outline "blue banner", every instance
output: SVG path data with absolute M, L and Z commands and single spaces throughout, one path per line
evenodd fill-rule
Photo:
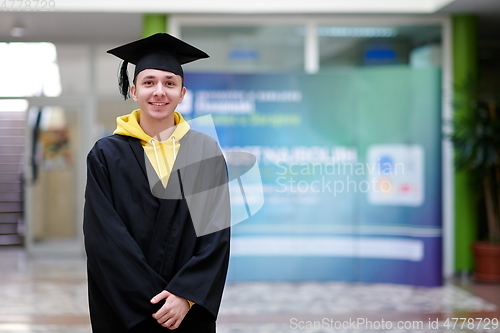
M 283 280 L 287 281 L 330 280 L 361 282 L 382 282 L 429 286 L 441 286 L 441 145 L 440 70 L 393 66 L 343 70 L 322 74 L 249 74 L 185 73 L 188 94 L 178 110 L 189 119 L 211 114 L 224 152 L 243 151 L 255 155 L 259 165 L 264 191 L 264 205 L 260 211 L 232 228 L 232 251 L 229 280 Z

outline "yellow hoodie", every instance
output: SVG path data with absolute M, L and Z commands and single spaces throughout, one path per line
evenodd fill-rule
M 180 148 L 180 139 L 189 131 L 190 127 L 188 123 L 183 118 L 180 113 L 174 112 L 174 119 L 175 129 L 171 135 L 167 138 L 163 138 L 161 132 L 155 139 L 146 134 L 140 126 L 140 110 L 138 109 L 128 115 L 122 116 L 117 118 L 117 128 L 113 134 L 118 134 L 132 137 L 140 139 L 145 152 L 148 158 L 162 182 L 164 187 L 166 186 L 178 152 Z

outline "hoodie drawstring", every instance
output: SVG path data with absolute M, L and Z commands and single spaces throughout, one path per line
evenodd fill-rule
M 159 176 L 161 181 L 163 178 L 162 171 L 160 165 L 158 156 L 156 148 L 155 140 L 153 139 L 152 138 L 150 142 L 152 143 L 155 156 L 156 161 L 158 168 Z
M 175 163 L 176 157 L 176 153 L 175 140 L 175 136 L 173 136 L 171 137 L 172 141 L 173 157 L 173 163 Z M 173 166 L 172 167 L 173 169 Z

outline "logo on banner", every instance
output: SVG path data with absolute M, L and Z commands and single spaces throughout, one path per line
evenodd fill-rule
M 374 185 L 368 193 L 368 203 L 376 205 L 421 206 L 424 201 L 424 149 L 419 145 L 412 145 L 394 144 L 392 145 L 373 145 L 369 147 L 367 155 L 367 160 L 373 171 L 368 174 L 368 181 Z

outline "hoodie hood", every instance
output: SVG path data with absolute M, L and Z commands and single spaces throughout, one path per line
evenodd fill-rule
M 140 125 L 140 110 L 138 109 L 131 112 L 130 114 L 118 117 L 117 118 L 117 127 L 113 133 L 116 134 L 133 137 L 134 138 L 140 139 L 143 146 L 153 138 L 144 132 Z M 174 123 L 176 126 L 176 128 L 169 138 L 165 138 L 164 142 L 168 142 L 171 141 L 172 136 L 176 142 L 182 138 L 189 130 L 190 126 L 184 119 L 180 113 L 174 111 Z
M 140 125 L 140 110 L 135 110 L 128 115 L 122 116 L 117 118 L 117 128 L 113 134 L 123 135 L 139 139 L 143 147 L 145 154 L 153 167 L 158 177 L 162 182 L 163 186 L 166 187 L 178 152 L 180 148 L 180 139 L 189 131 L 190 127 L 188 123 L 183 118 L 179 112 L 174 112 L 174 118 L 175 130 L 167 137 L 160 134 L 158 136 L 163 140 L 159 142 L 158 138 L 153 138 L 144 132 Z

